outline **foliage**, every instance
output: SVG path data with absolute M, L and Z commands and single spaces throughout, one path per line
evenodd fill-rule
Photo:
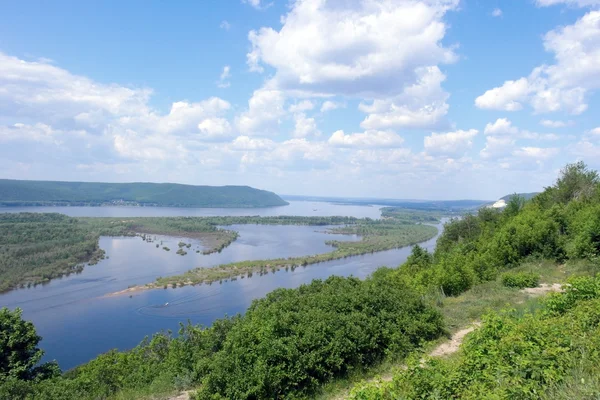
M 59 371 L 56 365 L 52 363 L 37 365 L 43 355 L 43 351 L 37 347 L 41 338 L 37 334 L 35 328 L 31 322 L 24 321 L 22 318 L 22 310 L 17 308 L 13 311 L 3 307 L 0 311 L 0 385 L 7 381 L 21 380 L 26 381 L 34 379 L 44 379 L 53 376 Z
M 520 289 L 537 287 L 539 284 L 540 275 L 530 272 L 507 272 L 501 275 L 502 284 L 507 287 L 518 288 Z
M 398 269 L 395 279 L 417 288 L 424 294 L 434 290 L 452 296 L 460 294 L 475 284 L 496 279 L 499 274 L 508 269 L 515 268 L 526 258 L 537 257 L 560 261 L 579 258 L 594 259 L 600 255 L 600 183 L 597 172 L 589 170 L 583 163 L 567 164 L 554 185 L 528 201 L 516 194 L 510 197 L 506 208 L 502 211 L 486 208 L 479 209 L 478 213 L 451 220 L 445 227 L 443 234 L 439 237 L 431 265 L 416 271 L 410 262 Z
M 98 205 L 111 204 L 164 206 L 183 207 L 262 207 L 281 206 L 289 204 L 274 193 L 245 186 L 197 186 L 166 183 L 112 183 L 78 182 L 30 181 L 0 179 L 0 205 Z
M 600 279 L 587 277 L 574 280 L 566 293 L 555 294 L 542 310 L 532 313 L 520 314 L 510 310 L 485 316 L 482 326 L 468 337 L 457 357 L 453 359 L 418 361 L 411 363 L 407 370 L 396 375 L 391 383 L 361 385 L 354 390 L 351 399 L 395 399 L 399 398 L 440 399 L 477 399 L 481 398 L 500 399 L 510 398 L 523 399 L 556 398 L 567 389 L 571 392 L 587 392 L 591 399 L 600 394 L 597 383 L 591 392 L 584 379 L 575 383 L 570 377 L 576 373 L 580 376 L 591 377 L 596 375 L 600 354 L 597 350 L 600 343 L 600 289 Z
M 58 214 L 43 214 L 23 213 L 19 214 L 5 213 L 0 213 L 0 292 L 23 285 L 36 285 L 66 274 L 77 272 L 83 270 L 83 263 L 88 262 L 94 263 L 103 257 L 103 251 L 98 248 L 98 236 L 89 230 L 77 219 Z
M 337 376 L 344 375 L 354 368 L 371 365 L 380 360 L 387 354 L 405 355 L 423 341 L 438 337 L 442 332 L 442 323 L 440 315 L 411 292 L 408 288 L 390 284 L 387 278 L 388 272 L 382 270 L 372 278 L 362 281 L 355 278 L 332 277 L 323 282 L 318 280 L 294 290 L 278 289 L 252 305 L 245 315 L 229 334 L 220 353 L 215 357 L 213 369 L 204 381 L 198 399 L 215 398 L 213 394 L 230 399 L 263 398 L 290 398 L 296 395 L 308 395 L 316 390 L 320 384 Z

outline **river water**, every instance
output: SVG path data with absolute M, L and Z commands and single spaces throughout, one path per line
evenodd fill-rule
M 324 234 L 325 227 L 238 225 L 229 228 L 239 232 L 239 238 L 220 253 L 203 255 L 194 251 L 201 249 L 201 243 L 191 239 L 153 235 L 154 243 L 148 243 L 137 237 L 100 238 L 100 246 L 109 257 L 94 266 L 87 266 L 84 271 L 34 288 L 16 290 L 0 296 L 0 306 L 19 307 L 23 309 L 24 318 L 33 322 L 43 339 L 40 346 L 47 352 L 43 360 L 57 360 L 63 370 L 69 369 L 113 348 L 124 350 L 136 345 L 146 336 L 162 330 L 178 331 L 180 322 L 209 325 L 216 319 L 244 312 L 252 301 L 277 288 L 293 288 L 316 279 L 324 279 L 332 275 L 365 277 L 381 266 L 396 266 L 404 261 L 410 252 L 409 247 L 331 261 L 299 268 L 294 271 L 280 271 L 261 276 L 205 285 L 143 291 L 128 295 L 109 297 L 105 294 L 125 289 L 129 286 L 151 282 L 158 277 L 177 274 L 198 266 L 209 266 L 246 260 L 301 256 L 331 251 L 331 247 L 324 244 L 326 240 L 359 240 L 357 236 Z M 291 213 L 280 208 L 247 210 L 236 209 L 188 209 L 105 207 L 28 207 L 25 211 L 42 211 L 63 212 L 70 215 L 94 216 L 251 215 L 337 215 L 379 218 L 379 208 L 307 202 L 293 202 Z M 179 240 L 191 244 L 185 256 L 175 254 Z M 434 249 L 435 238 L 423 243 L 424 248 Z M 162 249 L 163 245 L 172 248 L 168 252 Z

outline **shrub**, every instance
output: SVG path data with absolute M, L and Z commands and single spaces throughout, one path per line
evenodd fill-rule
M 524 288 L 528 288 L 537 287 L 539 284 L 539 275 L 532 272 L 507 272 L 501 275 L 502 284 L 507 287 L 523 289 Z
M 246 314 L 228 335 L 222 351 L 215 357 L 213 366 L 198 395 L 198 399 L 225 398 L 293 398 L 297 396 L 310 396 L 320 384 L 338 376 L 343 376 L 355 368 L 371 365 L 388 355 L 404 356 L 423 342 L 442 335 L 442 319 L 438 312 L 426 304 L 408 288 L 391 283 L 388 272 L 384 270 L 364 282 L 355 278 L 332 277 L 324 281 L 317 280 L 296 289 L 279 289 L 254 302 Z

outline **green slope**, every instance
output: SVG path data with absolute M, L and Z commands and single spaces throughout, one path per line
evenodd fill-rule
M 0 179 L 0 205 L 8 206 L 45 205 L 94 205 L 117 204 L 187 207 L 263 207 L 287 205 L 287 203 L 274 193 L 245 186 L 197 186 L 167 183 L 105 183 L 83 182 L 33 181 Z

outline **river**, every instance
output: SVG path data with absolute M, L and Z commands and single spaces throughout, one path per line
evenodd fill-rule
M 331 247 L 324 244 L 326 240 L 359 240 L 356 236 L 324 234 L 324 227 L 244 225 L 230 227 L 239 232 L 239 238 L 220 253 L 205 255 L 194 252 L 202 246 L 200 242 L 184 238 L 157 236 L 154 243 L 145 242 L 139 237 L 102 237 L 99 244 L 109 257 L 94 266 L 87 266 L 83 272 L 28 289 L 17 290 L 0 295 L 0 306 L 19 307 L 23 309 L 24 318 L 33 322 L 43 339 L 40 345 L 46 352 L 44 360 L 57 360 L 63 370 L 67 370 L 113 348 L 128 349 L 136 345 L 146 336 L 162 330 L 177 332 L 180 322 L 209 325 L 216 319 L 244 312 L 253 300 L 279 287 L 293 288 L 316 279 L 323 279 L 332 275 L 365 277 L 381 266 L 396 266 L 404 261 L 410 252 L 409 247 L 311 265 L 291 271 L 284 270 L 266 275 L 220 283 L 136 292 L 132 297 L 124 296 L 107 297 L 106 294 L 124 289 L 130 286 L 154 281 L 157 277 L 177 274 L 198 266 L 209 266 L 245 260 L 300 256 L 331 251 Z M 247 210 L 233 209 L 221 209 L 221 214 L 214 214 L 216 209 L 181 209 L 109 207 L 42 207 L 51 211 L 85 216 L 237 215 L 340 215 L 379 218 L 379 208 L 308 202 L 292 202 L 293 211 L 258 209 Z M 192 245 L 184 257 L 163 249 L 163 245 L 175 250 L 180 240 Z M 423 243 L 424 248 L 434 249 L 435 238 Z M 40 207 L 29 207 L 25 211 L 40 211 Z

